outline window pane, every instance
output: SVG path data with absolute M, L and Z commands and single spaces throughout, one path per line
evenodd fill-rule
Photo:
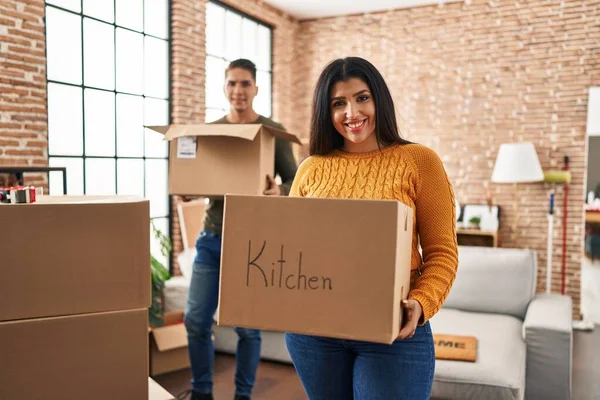
M 116 0 L 116 23 L 117 25 L 139 31 L 142 31 L 143 27 L 143 0 Z
M 53 4 L 57 6 L 79 12 L 81 11 L 81 1 L 79 0 L 47 0 L 46 3 L 51 4 Z
M 168 125 L 168 101 L 155 99 L 145 98 L 144 103 L 144 125 Z M 162 134 L 145 128 L 145 153 L 146 157 L 167 157 L 167 142 Z
M 206 61 L 206 72 L 205 97 L 206 107 L 213 108 L 224 108 L 228 107 L 227 100 L 224 93 L 224 84 L 225 62 L 221 59 L 207 56 Z
M 83 155 L 82 112 L 82 88 L 52 83 L 48 83 L 48 125 L 49 133 L 48 137 L 49 155 Z
M 112 23 L 114 22 L 114 1 L 110 0 L 83 0 L 83 12 L 85 15 L 93 17 Z
M 165 268 L 169 269 L 169 262 L 168 257 L 163 256 L 161 251 L 160 240 L 156 239 L 151 229 L 151 253 L 158 261 L 162 263 Z M 151 220 L 154 226 L 154 227 L 168 237 L 169 232 L 168 227 L 168 218 L 155 218 Z
M 242 26 L 242 44 L 243 57 L 252 61 L 256 63 L 257 61 L 257 40 L 256 36 L 257 30 L 257 24 L 249 19 L 243 19 Z
M 117 94 L 117 156 L 139 157 L 143 157 L 144 153 L 144 132 L 143 128 L 144 122 L 144 111 L 143 98 L 139 96 L 126 95 L 122 94 Z
M 168 98 L 168 47 L 166 41 L 145 36 L 144 61 L 144 65 L 145 95 L 155 97 L 164 98 Z
M 89 158 L 85 160 L 85 186 L 86 194 L 91 195 L 110 195 L 115 194 L 115 159 L 97 159 Z
M 225 41 L 225 12 L 224 8 L 209 2 L 206 7 L 206 50 L 207 54 L 220 57 L 224 57 Z
M 205 122 L 213 122 L 221 118 L 226 114 L 226 110 L 214 109 L 207 109 L 206 112 L 205 118 Z
M 144 15 L 145 19 L 144 24 L 144 29 L 145 33 L 164 38 L 168 37 L 168 0 L 145 0 Z
M 256 64 L 258 69 L 269 71 L 271 70 L 271 30 L 264 26 L 258 26 L 257 37 L 258 41 L 257 46 L 257 60 Z
M 81 84 L 82 74 L 81 33 L 81 17 L 52 7 L 46 7 L 46 19 L 47 73 L 48 79 L 66 82 L 76 84 Z
M 241 29 L 242 19 L 240 15 L 236 13 L 230 11 L 226 11 L 226 58 L 229 60 L 233 60 L 241 57 L 242 55 L 241 47 L 242 41 Z
M 166 159 L 164 160 L 151 159 L 146 161 L 145 180 L 146 198 L 150 200 L 150 217 L 160 217 L 168 215 L 168 200 L 167 179 L 168 163 Z
M 254 101 L 254 107 L 256 111 L 260 114 L 264 116 L 271 117 L 271 95 L 272 91 L 271 86 L 271 74 L 267 72 L 259 71 L 258 70 L 257 75 L 258 94 Z
M 136 94 L 143 94 L 143 35 L 138 33 L 119 28 L 116 29 L 116 46 L 117 90 L 124 92 Z
M 84 18 L 84 81 L 86 86 L 90 86 L 112 90 L 114 87 L 114 29 L 111 25 L 86 18 Z
M 115 93 L 90 89 L 85 89 L 84 94 L 85 104 L 84 102 L 85 144 L 85 151 L 86 155 L 99 156 L 115 156 Z
M 67 194 L 72 195 L 83 195 L 83 158 L 62 158 L 49 157 L 49 166 L 54 167 L 66 167 L 67 181 Z M 49 173 L 49 191 L 51 195 L 63 195 L 63 185 L 62 172 L 58 171 L 54 171 Z
M 117 194 L 135 195 L 144 198 L 144 161 L 141 159 L 117 159 Z

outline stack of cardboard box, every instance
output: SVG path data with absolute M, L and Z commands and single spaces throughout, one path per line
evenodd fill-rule
M 0 383 L 0 399 L 148 399 L 148 308 L 151 302 L 149 202 L 129 197 L 41 197 L 36 204 L 0 205 L 0 220 L 4 229 L 0 241 L 0 355 L 1 362 Z

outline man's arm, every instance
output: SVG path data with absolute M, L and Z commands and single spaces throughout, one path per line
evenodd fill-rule
M 292 143 L 288 141 L 279 138 L 275 138 L 275 174 L 280 176 L 282 183 L 280 186 L 281 191 L 281 195 L 288 195 L 295 176 L 297 171 L 297 166 L 293 152 Z

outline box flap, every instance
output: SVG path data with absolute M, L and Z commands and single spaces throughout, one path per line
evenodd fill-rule
M 164 134 L 166 140 L 171 140 L 175 138 L 189 136 L 200 136 L 204 137 L 217 136 L 234 137 L 249 140 L 254 140 L 262 125 L 258 124 L 202 124 L 190 125 L 186 124 L 178 125 L 174 124 L 169 126 L 146 126 L 147 128 L 155 131 Z
M 175 138 L 187 136 L 201 136 L 205 137 L 214 136 L 221 136 L 234 137 L 249 140 L 254 140 L 261 128 L 263 128 L 274 136 L 301 145 L 302 143 L 297 136 L 288 132 L 264 125 L 260 124 L 198 124 L 194 125 L 182 124 L 180 125 L 175 124 L 168 126 L 147 126 L 145 127 L 165 135 L 165 140 L 171 140 Z
M 156 344 L 159 351 L 166 351 L 188 346 L 187 332 L 183 323 L 179 323 L 177 324 L 152 329 L 152 333 Z
M 267 132 L 268 131 L 270 133 L 274 136 L 282 139 L 288 141 L 290 141 L 297 144 L 302 145 L 302 141 L 295 135 L 285 131 L 268 126 L 264 125 L 263 126 Z
M 148 201 L 139 196 L 131 195 L 71 195 L 45 195 L 37 198 L 35 203 L 30 204 L 71 204 L 75 203 L 80 204 L 105 203 L 132 203 Z

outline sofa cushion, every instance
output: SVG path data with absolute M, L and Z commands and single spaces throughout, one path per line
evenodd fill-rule
M 524 396 L 526 356 L 526 347 L 522 334 L 522 322 L 514 316 L 469 312 L 445 308 L 439 311 L 431 320 L 432 333 L 475 336 L 478 341 L 476 362 L 470 362 L 443 360 L 437 360 L 431 399 L 452 399 L 521 400 Z
M 477 247 L 459 246 L 459 263 L 456 277 L 451 290 L 445 302 L 444 307 L 477 312 L 488 312 L 511 315 L 523 320 L 529 303 L 535 294 L 536 278 L 536 253 L 530 250 L 518 249 Z

